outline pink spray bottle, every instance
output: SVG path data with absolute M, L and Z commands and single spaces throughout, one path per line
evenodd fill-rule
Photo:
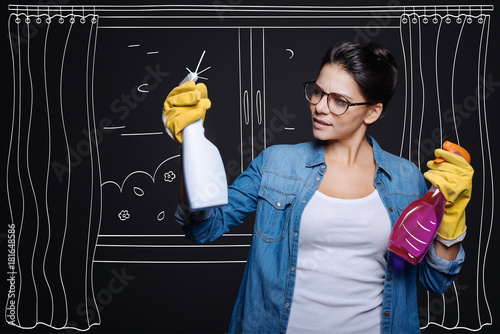
M 403 212 L 398 219 L 393 228 L 389 238 L 388 249 L 410 263 L 414 265 L 418 264 L 426 254 L 440 226 L 445 209 L 446 199 L 437 187 L 432 186 L 423 197 L 411 203 Z M 465 149 L 448 141 L 443 144 L 443 149 L 462 156 L 470 163 L 470 155 Z M 440 158 L 433 160 L 438 163 L 445 163 L 445 159 Z

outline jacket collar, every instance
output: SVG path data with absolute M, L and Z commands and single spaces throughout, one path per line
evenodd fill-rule
M 389 166 L 387 162 L 386 154 L 372 136 L 367 135 L 367 139 L 368 143 L 372 146 L 377 167 L 377 172 L 382 169 L 391 179 L 391 174 Z M 307 163 L 307 167 L 313 167 L 325 163 L 324 150 L 324 142 L 316 139 L 311 143 L 311 148 L 308 162 Z
M 367 134 L 367 139 L 368 143 L 372 146 L 377 167 L 377 172 L 380 170 L 384 171 L 388 176 L 390 179 L 391 177 L 391 173 L 387 160 L 387 156 L 386 158 L 387 153 L 381 149 L 379 145 L 372 136 L 368 135 Z
M 310 149 L 309 159 L 307 163 L 307 167 L 313 167 L 325 163 L 324 150 L 324 144 L 323 142 L 316 139 L 311 143 L 311 151 Z

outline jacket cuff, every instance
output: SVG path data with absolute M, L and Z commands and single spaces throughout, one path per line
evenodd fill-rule
M 454 275 L 458 274 L 461 268 L 465 258 L 465 252 L 461 244 L 460 249 L 454 261 L 450 261 L 440 258 L 436 253 L 434 243 L 432 243 L 427 254 L 426 259 L 428 265 L 433 269 L 439 272 L 450 275 Z
M 180 204 L 178 204 L 174 217 L 177 223 L 178 223 L 182 226 L 186 226 L 194 222 L 202 221 L 210 217 L 212 213 L 213 209 L 209 209 L 205 210 L 191 212 L 191 211 L 186 212 L 182 209 Z

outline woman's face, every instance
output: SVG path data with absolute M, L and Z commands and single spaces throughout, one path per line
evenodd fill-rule
M 356 134 L 364 135 L 367 125 L 374 122 L 370 117 L 370 110 L 375 107 L 371 105 L 350 106 L 344 114 L 339 116 L 330 112 L 327 103 L 327 97 L 325 95 L 317 105 L 310 104 L 310 109 L 312 114 L 313 134 L 315 138 L 326 141 L 333 140 L 343 140 L 351 138 Z M 350 103 L 357 103 L 366 101 L 358 85 L 350 73 L 343 69 L 340 65 L 334 64 L 325 64 L 321 70 L 315 83 L 326 93 L 330 93 L 334 92 L 343 95 Z

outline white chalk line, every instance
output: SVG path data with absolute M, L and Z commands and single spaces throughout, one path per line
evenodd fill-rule
M 12 209 L 12 203 L 10 195 L 10 185 L 9 178 L 10 174 L 9 172 L 10 168 L 12 150 L 14 130 L 16 105 L 16 76 L 15 71 L 16 71 L 14 54 L 12 40 L 11 23 L 10 25 L 11 18 L 13 15 L 12 13 L 9 17 L 8 22 L 9 22 L 8 26 L 9 42 L 11 54 L 11 59 L 13 67 L 12 76 L 13 87 L 12 104 L 12 113 L 11 130 L 7 157 L 6 180 L 6 190 L 8 206 L 9 206 L 10 221 L 14 224 L 14 219 Z M 13 271 L 16 271 L 15 264 L 13 267 Z M 6 309 L 8 306 L 8 299 L 6 302 Z M 16 252 L 18 249 L 16 246 Z M 5 319 L 7 322 L 9 320 Z
M 99 238 L 129 238 L 129 237 L 133 238 L 142 237 L 149 238 L 153 237 L 155 238 L 176 237 L 180 237 L 185 238 L 185 235 L 183 234 L 160 235 L 154 234 L 135 234 L 137 235 L 129 234 L 123 234 L 109 235 L 105 234 L 103 235 L 99 235 Z M 226 233 L 228 234 L 223 234 L 222 237 L 251 237 L 254 235 L 252 234 L 246 234 L 230 233 Z
M 402 22 L 400 20 L 400 35 L 400 41 L 402 49 L 403 61 L 405 77 L 405 86 L 404 84 L 405 90 L 404 95 L 405 99 L 404 104 L 403 122 L 403 126 L 400 147 L 400 152 L 399 156 L 403 158 L 403 153 L 405 137 L 407 120 L 408 108 L 408 74 L 407 70 L 408 68 L 407 64 L 405 46 L 403 36 Z M 411 159 L 411 153 L 409 153 L 409 159 Z
M 82 6 L 62 5 L 47 6 L 29 5 L 20 5 L 10 4 L 8 8 L 13 11 L 26 10 L 43 10 L 54 7 L 58 10 L 87 10 L 103 12 L 128 12 L 171 11 L 188 11 L 209 12 L 213 11 L 220 12 L 222 8 L 226 12 L 299 12 L 312 13 L 316 12 L 321 13 L 364 12 L 371 13 L 375 10 L 398 13 L 400 15 L 408 12 L 419 12 L 431 9 L 437 12 L 443 12 L 467 10 L 493 11 L 494 5 L 462 5 L 458 4 L 442 5 L 435 5 L 431 6 L 425 5 L 409 6 L 393 5 L 379 6 L 375 5 L 369 6 L 327 6 L 285 5 L 281 6 L 263 5 L 240 5 L 236 6 L 223 4 L 201 5 L 86 5 Z
M 47 78 L 47 43 L 50 26 L 49 24 L 46 31 L 44 43 L 44 58 L 43 63 L 44 71 L 45 95 L 47 116 L 48 126 L 48 155 L 46 176 L 45 189 L 45 207 L 47 219 L 48 234 L 46 246 L 43 259 L 43 270 L 44 276 L 49 292 L 51 300 L 51 312 L 50 323 L 52 323 L 54 315 L 54 300 L 51 287 L 48 281 L 46 274 L 46 261 L 50 243 L 51 239 L 51 218 L 49 214 L 49 192 L 48 190 L 49 186 L 50 164 L 52 153 L 51 147 L 52 143 L 52 139 L 50 110 L 48 89 Z
M 97 126 L 95 116 L 94 84 L 95 74 L 95 63 L 97 44 L 98 28 L 99 20 L 96 20 L 96 28 L 93 46 L 92 70 L 91 89 L 91 102 L 93 125 L 94 129 L 97 129 Z M 99 235 L 102 221 L 102 188 L 100 185 L 99 190 L 99 197 L 100 201 L 99 206 L 99 210 L 96 243 Z M 102 178 L 100 158 L 99 151 L 99 145 L 96 145 L 97 170 L 99 182 L 102 182 Z M 97 248 L 94 244 L 94 249 L 92 255 L 92 259 L 91 273 L 90 275 L 93 279 L 94 275 L 94 269 L 93 265 Z M 95 299 L 95 294 L 94 283 L 91 279 L 91 288 L 93 301 L 95 306 L 97 306 L 97 303 Z M 89 330 L 94 324 L 101 325 L 101 319 L 100 312 L 97 312 L 98 320 L 94 323 L 89 324 Z M 98 143 L 97 133 L 98 132 L 94 131 L 94 139 L 95 143 Z
M 30 163 L 29 154 L 30 150 L 29 149 L 31 139 L 31 135 L 34 97 L 33 96 L 33 81 L 31 69 L 31 65 L 30 56 L 31 52 L 30 33 L 29 29 L 26 30 L 28 35 L 27 40 L 27 69 L 29 81 L 30 89 L 30 106 L 28 126 L 26 145 L 26 168 L 31 191 L 32 193 L 35 206 L 36 222 L 36 227 L 34 245 L 31 257 L 31 276 L 35 293 L 35 318 L 38 323 L 39 312 L 38 289 L 34 274 L 34 261 L 36 246 L 38 242 L 39 232 L 40 218 L 39 216 L 40 214 L 38 206 L 38 202 L 31 175 Z
M 422 151 L 421 150 L 421 146 L 423 127 L 424 118 L 425 110 L 425 83 L 423 75 L 422 60 L 422 38 L 421 31 L 420 20 L 418 20 L 418 48 L 419 56 L 418 54 L 419 68 L 420 78 L 422 87 L 421 110 L 421 119 L 419 131 L 418 152 Z M 418 157 L 418 165 L 420 169 L 421 163 L 421 156 L 419 152 Z
M 254 160 L 255 156 L 255 150 L 254 121 L 254 100 L 253 89 L 254 85 L 253 80 L 254 82 L 253 69 L 253 29 L 255 28 L 250 28 L 250 32 L 249 36 L 250 40 L 249 42 L 250 50 L 249 48 L 250 70 L 250 116 L 251 121 L 250 128 L 251 136 L 252 140 L 251 145 L 251 160 Z M 243 154 L 244 149 L 241 153 Z
M 440 36 L 441 28 L 442 24 L 442 20 L 440 20 L 436 38 L 435 55 L 434 59 L 435 63 L 435 77 L 436 85 L 437 99 L 438 111 L 439 119 L 440 139 L 441 144 L 443 141 L 443 129 L 442 120 L 441 103 L 439 87 L 438 70 L 438 51 Z
M 123 181 L 120 186 L 117 182 L 113 181 L 107 181 L 101 184 L 101 187 L 107 184 L 112 184 L 116 185 L 119 189 L 121 194 L 122 190 L 123 192 L 123 187 L 128 178 L 129 178 L 133 175 L 138 174 L 144 174 L 148 176 L 152 181 L 155 184 L 156 174 L 161 166 L 165 163 L 172 159 L 179 158 L 180 156 L 181 155 L 176 155 L 171 157 L 170 157 L 165 160 L 159 164 L 152 175 L 147 172 L 143 171 L 135 171 L 129 174 Z
M 88 296 L 88 291 L 89 263 L 90 247 L 91 229 L 93 213 L 94 199 L 94 154 L 92 149 L 90 149 L 91 180 L 90 187 L 90 199 L 87 235 L 87 240 L 85 270 L 85 295 Z M 91 24 L 87 45 L 86 68 L 85 77 L 86 75 L 86 100 L 87 122 L 88 132 L 91 133 L 91 128 L 96 129 L 95 122 L 94 111 L 89 103 L 91 92 L 89 92 L 89 74 L 90 70 L 89 66 L 90 58 L 90 52 L 92 44 L 92 37 L 95 24 Z M 87 297 L 85 301 L 86 311 L 87 325 L 89 328 L 91 325 L 91 321 L 89 317 L 89 312 L 87 312 L 89 308 L 89 302 Z M 92 308 L 97 309 L 97 304 L 95 297 L 93 286 L 93 279 L 91 279 L 91 286 L 93 302 Z M 95 132 L 94 130 L 94 138 L 96 145 L 94 145 L 96 148 L 98 143 Z M 89 136 L 88 140 L 89 142 L 89 147 L 92 148 L 92 144 Z M 92 127 L 90 117 L 92 116 L 93 125 Z M 92 61 L 92 72 L 94 64 Z M 93 275 L 92 268 L 91 270 L 91 275 Z M 95 244 L 93 253 L 95 253 Z M 93 48 L 95 51 L 95 43 Z M 92 265 L 92 260 L 89 265 Z M 93 76 L 92 81 L 93 83 Z
M 483 294 L 489 314 L 490 322 L 485 324 L 491 325 L 493 323 L 493 319 L 486 294 L 485 273 L 486 263 L 486 259 L 492 232 L 494 212 L 495 194 L 494 189 L 492 160 L 490 143 L 488 129 L 485 97 L 486 95 L 486 63 L 488 51 L 490 24 L 490 18 L 488 14 L 484 23 L 488 22 L 488 27 L 486 31 L 486 37 L 483 64 L 483 80 L 482 85 L 483 93 L 483 97 L 482 101 L 485 127 L 484 131 L 486 138 L 487 149 L 489 162 L 489 170 L 491 182 L 491 215 L 488 235 L 484 252 L 482 274 L 482 280 Z M 483 143 L 482 127 L 480 121 L 480 126 L 483 169 L 483 176 L 482 180 L 483 186 L 483 192 L 481 208 L 481 214 L 479 240 L 479 245 L 481 245 L 482 239 L 483 220 L 485 201 L 485 177 L 486 173 L 485 169 Z M 477 283 L 476 287 L 477 295 L 478 314 L 481 325 L 482 323 L 479 311 L 479 295 L 478 291 L 479 287 L 479 272 L 480 250 L 478 253 L 477 279 Z M 480 47 L 482 47 L 483 38 L 485 25 L 482 26 L 481 39 Z M 478 66 L 478 83 L 480 76 L 480 66 Z M 481 48 L 479 51 L 479 56 L 481 53 Z M 479 112 L 481 109 L 479 102 Z M 478 94 L 479 92 L 479 84 L 478 86 Z M 478 113 L 478 117 L 480 117 L 480 113 Z
M 240 147 L 243 147 L 243 121 L 244 117 L 243 112 L 243 108 L 242 93 L 241 95 L 242 89 L 242 84 L 241 79 L 242 75 L 241 52 L 241 30 L 242 29 L 238 28 L 238 63 L 239 79 L 238 77 L 239 83 L 239 91 L 240 99 L 239 97 L 240 113 Z M 244 171 L 244 160 L 243 153 L 240 153 L 240 170 L 242 174 Z
M 252 26 L 240 26 L 242 25 L 234 26 L 117 26 L 119 25 L 113 26 L 99 26 L 99 29 L 230 29 L 232 30 L 240 28 L 243 29 L 344 29 L 348 28 L 353 29 L 399 29 L 399 26 L 396 25 L 392 26 L 365 26 L 367 25 L 360 26 L 348 25 L 326 26 L 320 26 L 322 25 L 314 26 L 258 26 L 260 27 Z
M 455 52 L 454 55 L 452 68 L 453 68 L 452 72 L 451 87 L 451 101 L 455 101 L 454 95 L 455 93 L 454 83 L 455 79 L 455 74 L 456 62 L 458 51 L 458 49 L 460 42 L 464 26 L 465 26 L 466 20 L 463 20 L 463 21 L 455 48 Z M 460 147 L 460 140 L 457 127 L 456 120 L 455 103 L 452 103 L 452 112 L 455 131 L 456 136 L 457 140 L 457 143 Z
M 227 17 L 227 19 L 248 19 L 252 20 L 259 19 L 307 19 L 305 20 L 314 19 L 378 19 L 399 19 L 400 15 L 358 15 L 354 16 L 346 15 L 314 15 L 310 16 L 302 15 L 268 15 L 264 16 L 254 15 L 232 15 Z M 221 20 L 219 15 L 142 15 L 100 15 L 100 18 L 112 20 L 120 19 L 124 19 L 128 20 L 133 19 L 164 19 L 168 20 L 177 19 L 216 19 Z
M 137 89 L 140 92 L 144 93 L 148 93 L 149 91 L 143 89 L 142 87 L 147 86 L 149 85 L 146 83 L 143 84 L 139 85 Z
M 64 64 L 66 60 L 66 53 L 68 44 L 72 29 L 72 25 L 70 25 L 65 41 L 61 63 L 61 71 L 59 83 L 60 92 L 60 111 L 63 129 L 67 152 L 68 170 L 68 177 L 66 195 L 65 220 L 63 238 L 61 247 L 61 251 L 59 259 L 59 274 L 65 302 L 66 316 L 65 326 L 67 326 L 69 320 L 67 296 L 63 278 L 62 275 L 62 261 L 66 239 L 67 229 L 68 224 L 69 206 L 69 199 L 71 180 L 71 171 L 72 169 L 71 164 L 71 160 L 69 143 L 66 130 L 66 124 L 64 118 L 63 95 L 63 82 Z
M 262 46 L 263 50 L 262 55 L 262 67 L 263 93 L 264 97 L 263 98 L 264 100 L 262 109 L 263 113 L 263 126 L 264 136 L 263 134 L 264 142 L 264 149 L 267 148 L 267 132 L 266 119 L 267 121 L 266 112 L 266 80 L 266 73 L 265 52 L 265 28 L 262 28 Z
M 22 326 L 18 324 L 10 322 L 7 322 L 8 325 L 25 330 L 35 329 L 38 325 L 44 325 L 55 330 L 65 330 L 69 329 L 74 330 L 81 332 L 85 332 L 89 330 L 92 326 L 96 326 L 101 324 L 100 322 L 98 323 L 92 323 L 89 328 L 84 328 L 84 329 L 71 326 L 57 327 L 47 323 L 43 322 L 36 322 L 34 325 L 30 326 Z
M 124 133 L 120 135 L 122 136 L 151 136 L 162 135 L 165 133 L 163 132 L 144 132 L 140 133 Z
M 94 263 L 117 263 L 140 264 L 229 264 L 246 263 L 246 260 L 229 260 L 225 261 L 223 260 L 219 261 L 215 260 L 211 261 L 212 260 L 202 261 L 144 261 L 124 260 L 95 260 Z
M 222 248 L 245 247 L 250 247 L 250 244 L 223 245 L 166 245 L 154 245 L 146 244 L 148 245 L 142 244 L 97 244 L 97 247 L 126 248 Z
M 20 227 L 16 245 L 16 258 L 19 276 L 19 290 L 18 297 L 22 290 L 22 273 L 19 256 L 19 241 L 22 235 L 22 231 L 24 223 L 25 207 L 25 199 L 24 190 L 22 186 L 22 180 L 20 170 L 20 142 L 21 114 L 19 111 L 18 118 L 18 128 L 16 160 L 17 166 L 17 175 L 20 187 L 22 208 L 21 209 Z M 22 100 L 21 64 L 21 58 L 20 43 L 17 43 L 18 49 L 18 62 L 17 71 L 19 79 L 18 85 L 19 89 L 18 110 L 21 110 Z M 12 34 L 10 30 L 10 19 L 13 15 L 11 14 L 9 21 L 9 39 L 11 46 L 13 65 L 15 71 L 15 66 L 12 43 Z M 11 213 L 11 221 L 14 223 L 13 213 L 10 198 L 10 192 L 8 189 L 9 209 Z M 11 139 L 13 137 L 15 121 L 15 117 L 12 118 L 12 128 Z M 9 149 L 9 160 L 10 160 L 12 145 L 12 139 Z M 17 36 L 20 36 L 19 26 L 17 26 Z M 13 71 L 14 89 L 15 93 L 15 75 Z M 13 116 L 17 112 L 13 108 Z M 8 172 L 9 168 L 7 168 L 7 180 L 8 178 Z M 16 306 L 16 312 L 18 315 L 18 310 Z M 13 106 L 15 109 L 15 102 Z
M 126 126 L 113 126 L 109 127 L 103 127 L 103 130 L 117 130 L 126 128 Z

